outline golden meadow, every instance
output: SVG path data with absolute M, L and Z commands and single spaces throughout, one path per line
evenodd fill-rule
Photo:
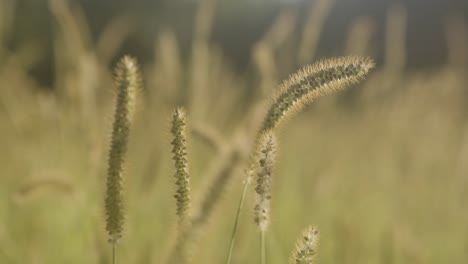
M 283 82 L 302 65 L 320 61 L 316 52 L 324 22 L 334 2 L 323 0 L 313 4 L 299 41 L 291 37 L 296 25 L 294 11 L 283 11 L 251 50 L 251 72 L 242 75 L 234 71 L 218 46 L 209 41 L 216 2 L 203 0 L 197 11 L 189 62 L 181 60 L 180 44 L 170 27 L 156 36 L 152 63 L 138 64 L 130 57 L 124 57 L 119 64 L 109 67 L 130 30 L 124 18 L 114 19 L 95 42 L 91 40 L 79 6 L 64 1 L 50 0 L 49 9 L 58 26 L 54 32 L 54 89 L 44 89 L 27 71 L 37 60 L 34 47 L 24 45 L 13 52 L 0 45 L 0 195 L 0 263 L 383 263 L 466 263 L 468 259 L 468 135 L 466 102 L 468 45 L 467 29 L 460 17 L 450 17 L 444 22 L 449 59 L 443 66 L 427 72 L 406 71 L 405 35 L 407 15 L 403 8 L 395 6 L 387 12 L 385 63 L 376 65 L 363 79 L 338 84 L 348 89 L 319 98 L 309 98 L 287 116 L 279 129 L 267 122 L 268 109 L 299 77 Z M 308 72 L 344 64 L 370 65 L 367 56 L 372 54 L 373 20 L 362 16 L 351 23 L 343 51 L 335 56 L 349 55 L 360 56 L 323 62 Z M 10 34 L 12 1 L 0 1 L 0 40 Z M 123 86 L 137 88 L 129 102 L 135 99 L 134 110 L 119 112 L 116 103 Z M 242 210 L 237 214 L 241 196 L 244 200 Z M 139 67 L 141 77 L 134 75 Z

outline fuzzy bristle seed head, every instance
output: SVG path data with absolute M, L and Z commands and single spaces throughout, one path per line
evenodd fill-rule
M 266 231 L 269 222 L 271 193 L 272 185 L 272 179 L 275 161 L 276 161 L 277 143 L 274 133 L 270 130 L 261 135 L 260 140 L 260 149 L 258 157 L 256 185 L 255 190 L 256 195 L 255 199 L 254 218 L 255 222 L 261 231 Z
M 133 115 L 137 91 L 140 86 L 140 75 L 136 60 L 128 56 L 124 56 L 120 61 L 116 67 L 115 74 L 115 84 L 117 87 L 116 103 L 108 162 L 105 206 L 106 212 L 106 229 L 108 233 L 110 242 L 114 244 L 121 238 L 123 229 L 124 217 L 123 210 L 122 187 L 122 178 L 124 161 L 127 149 L 129 133 Z
M 339 57 L 341 58 L 325 59 L 312 65 L 306 66 L 283 82 L 270 107 L 262 127 L 262 131 L 276 128 L 282 121 L 301 109 L 306 105 L 319 97 L 345 88 L 362 80 L 374 66 L 373 62 L 370 58 L 352 57 Z
M 319 232 L 317 228 L 312 226 L 308 226 L 303 232 L 301 236 L 297 241 L 296 248 L 291 256 L 290 260 L 290 264 L 312 264 L 317 253 L 317 249 L 319 241 Z
M 171 133 L 173 138 L 171 143 L 173 147 L 172 151 L 175 169 L 176 187 L 176 192 L 174 196 L 176 200 L 177 208 L 177 213 L 180 223 L 187 221 L 189 218 L 188 213 L 190 206 L 190 180 L 188 167 L 187 146 L 186 117 L 185 112 L 182 108 L 177 108 L 172 115 L 172 122 Z

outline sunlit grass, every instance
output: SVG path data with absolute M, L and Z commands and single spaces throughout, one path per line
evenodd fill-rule
M 403 45 L 396 44 L 400 50 L 388 49 L 386 63 L 379 65 L 367 81 L 353 90 L 319 100 L 292 119 L 277 136 L 281 143 L 274 175 L 269 230 L 266 239 L 266 259 L 269 264 L 287 263 L 299 235 L 306 226 L 313 224 L 319 227 L 321 240 L 316 261 L 321 264 L 344 263 L 465 263 L 468 259 L 468 212 L 467 208 L 468 140 L 466 121 L 466 66 L 455 56 L 444 66 L 429 72 L 405 72 L 401 57 Z M 0 145 L 3 151 L 0 160 L 0 263 L 111 263 L 111 250 L 105 230 L 104 199 L 107 155 L 114 92 L 108 62 L 96 54 L 70 49 L 68 45 L 81 45 L 64 40 L 88 41 L 69 35 L 75 25 L 62 24 L 64 30 L 55 33 L 58 38 L 54 45 L 58 75 L 54 89 L 44 90 L 27 74 L 30 60 L 8 53 L 0 63 Z M 215 133 L 226 146 L 216 148 L 195 133 L 191 137 L 191 185 L 195 210 L 210 193 L 210 183 L 219 176 L 218 172 L 236 155 L 236 163 L 217 204 L 202 222 L 199 238 L 192 253 L 193 263 L 224 263 L 229 246 L 233 223 L 244 178 L 243 165 L 255 134 L 261 125 L 264 101 L 276 88 L 277 82 L 296 70 L 288 59 L 300 57 L 295 50 L 282 48 L 294 42 L 280 34 L 267 35 L 255 48 L 252 73 L 242 75 L 233 71 L 226 59 L 213 43 L 202 37 L 197 38 L 190 67 L 182 62 L 173 32 L 169 30 L 157 36 L 154 62 L 144 65 L 145 88 L 142 92 L 141 104 L 137 107 L 127 155 L 125 186 L 126 222 L 124 238 L 119 245 L 119 263 L 160 263 L 167 258 L 177 236 L 177 220 L 173 195 L 175 191 L 171 155 L 169 117 L 175 106 L 184 105 L 194 127 L 204 127 Z M 246 193 L 246 205 L 240 217 L 232 263 L 257 263 L 260 258 L 259 235 L 253 220 L 254 192 L 250 188 Z M 286 30 L 294 17 L 285 15 L 274 26 Z M 403 31 L 397 22 L 389 35 L 399 39 Z M 74 11 L 65 5 L 56 10 L 76 19 Z M 459 47 L 457 39 L 448 39 L 451 47 Z M 312 58 L 315 51 L 311 49 L 305 56 Z M 355 45 L 347 50 L 364 50 Z M 313 35 L 305 43 L 314 44 Z

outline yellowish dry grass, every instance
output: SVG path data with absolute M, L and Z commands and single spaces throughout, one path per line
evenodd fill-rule
M 392 44 L 386 52 L 387 63 L 379 66 L 364 84 L 340 95 L 324 98 L 290 121 L 279 136 L 281 147 L 273 187 L 270 232 L 266 243 L 269 264 L 287 263 L 298 235 L 304 227 L 313 224 L 319 227 L 321 238 L 317 263 L 325 264 L 338 263 L 466 263 L 468 259 L 468 137 L 466 93 L 466 38 L 462 24 L 456 19 L 449 21 L 448 39 L 450 59 L 446 66 L 427 72 L 404 72 L 401 41 L 404 23 L 394 22 L 405 15 L 397 7 L 389 15 L 388 43 Z M 107 150 L 114 92 L 108 62 L 115 54 L 89 47 L 89 40 L 76 10 L 58 1 L 50 1 L 52 13 L 62 26 L 55 34 L 56 80 L 53 92 L 43 90 L 27 73 L 28 66 L 35 63 L 34 54 L 22 49 L 12 53 L 0 48 L 0 147 L 0 263 L 109 263 L 111 254 L 105 230 L 103 205 Z M 243 157 L 252 143 L 252 136 L 260 125 L 264 99 L 274 90 L 273 84 L 295 70 L 291 65 L 299 62 L 297 50 L 284 48 L 293 40 L 281 34 L 268 33 L 254 50 L 255 80 L 234 73 L 220 51 L 209 40 L 211 19 L 198 19 L 191 61 L 188 65 L 181 62 L 177 40 L 170 30 L 161 33 L 155 41 L 154 63 L 145 66 L 145 88 L 142 92 L 142 103 L 136 111 L 134 128 L 131 134 L 125 179 L 126 229 L 118 254 L 120 263 L 158 263 L 167 256 L 174 239 L 177 220 L 173 198 L 174 189 L 170 155 L 168 117 L 175 106 L 184 104 L 195 128 L 202 127 L 224 145 L 214 149 L 205 139 L 193 134 L 191 145 L 191 179 L 195 209 L 205 196 L 212 180 L 234 153 Z M 220 202 L 203 228 L 193 253 L 193 263 L 222 263 L 225 258 L 243 176 L 242 168 L 236 168 Z M 257 263 L 259 258 L 257 231 L 248 206 L 241 219 L 232 263 Z M 370 44 L 350 39 L 347 49 L 365 53 Z M 274 25 L 286 33 L 294 17 L 286 14 Z M 199 16 L 213 16 L 209 0 Z M 356 31 L 371 35 L 367 26 L 356 26 Z M 107 38 L 117 41 L 126 34 L 109 34 Z M 253 201 L 253 192 L 248 192 L 247 201 Z M 0 39 L 9 28 L 1 27 Z M 314 43 L 314 35 L 306 43 Z

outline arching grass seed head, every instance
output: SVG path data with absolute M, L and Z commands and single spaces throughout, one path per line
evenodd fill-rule
M 312 65 L 306 66 L 283 82 L 270 107 L 262 126 L 262 131 L 277 128 L 282 121 L 300 110 L 309 103 L 321 96 L 329 94 L 335 91 L 343 89 L 362 80 L 374 66 L 373 62 L 370 58 L 352 57 L 339 57 L 341 58 L 325 59 Z

